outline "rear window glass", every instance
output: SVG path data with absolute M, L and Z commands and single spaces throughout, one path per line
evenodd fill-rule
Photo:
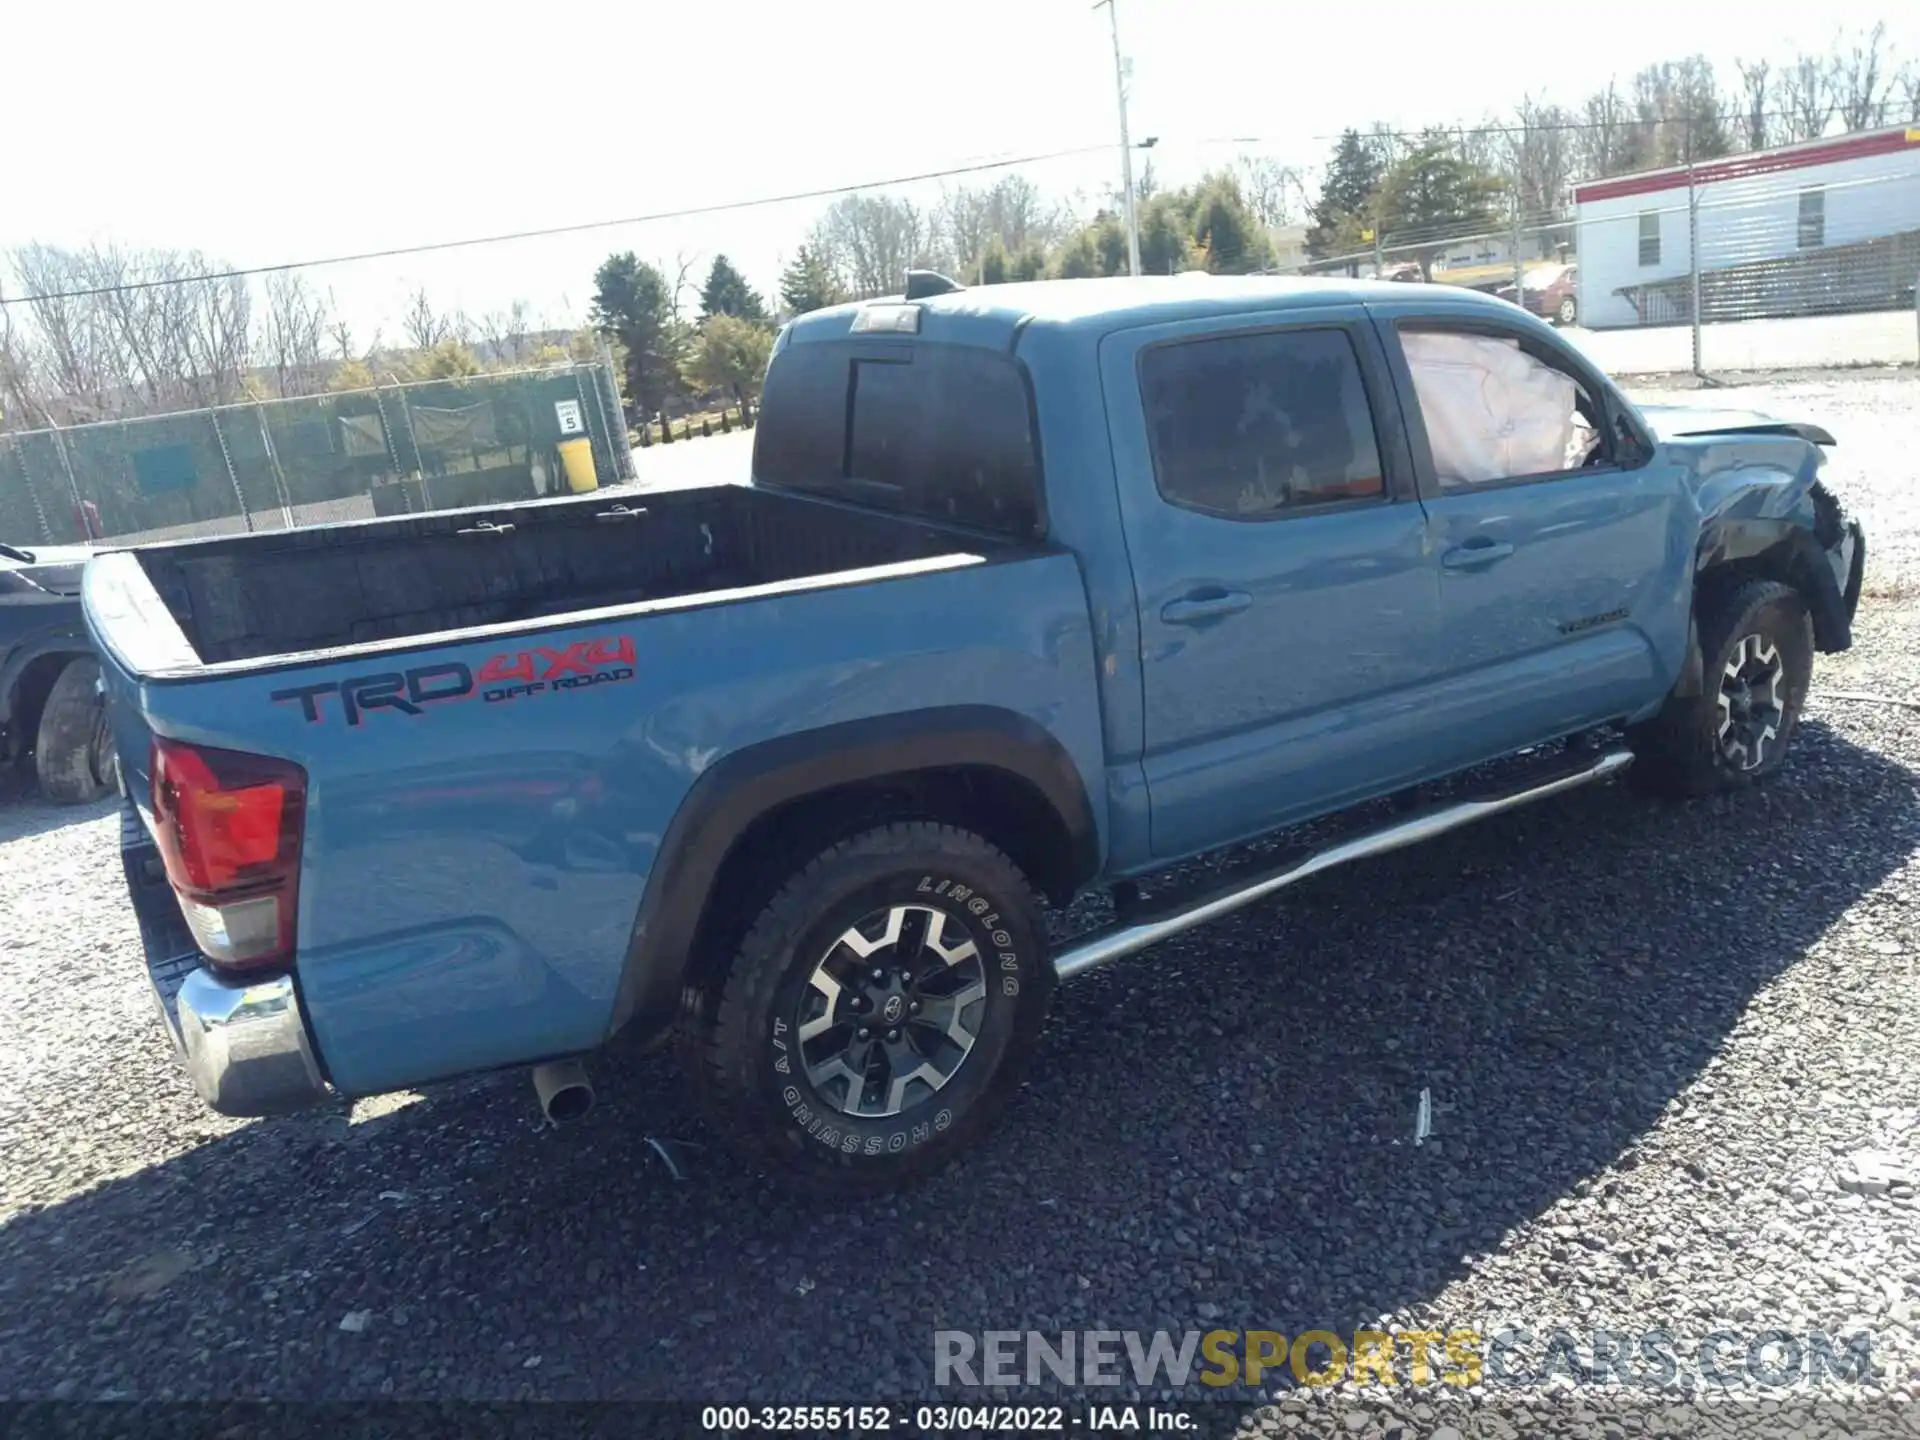
M 780 353 L 768 372 L 755 444 L 755 478 L 763 483 L 850 499 L 873 507 L 1025 536 L 1041 532 L 1040 474 L 1029 395 L 1023 372 L 1009 355 L 960 345 L 868 343 L 795 343 Z

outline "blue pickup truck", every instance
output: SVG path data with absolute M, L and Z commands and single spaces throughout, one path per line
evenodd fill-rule
M 576 498 L 103 553 L 87 567 L 84 595 L 124 774 L 123 859 L 161 1012 L 202 1095 L 226 1114 L 261 1115 L 503 1067 L 527 1067 L 551 1118 L 578 1116 L 592 1101 L 582 1061 L 618 1035 L 675 1040 L 695 1091 L 750 1156 L 793 1182 L 836 1190 L 888 1185 L 942 1163 L 982 1131 L 1017 1083 L 1057 982 L 1326 870 L 1618 772 L 1675 795 L 1748 786 L 1786 758 L 1816 652 L 1848 647 L 1865 541 L 1818 477 L 1828 434 L 1755 415 L 1638 409 L 1547 325 L 1493 298 L 1422 285 L 1193 277 L 966 287 L 915 273 L 902 296 L 809 313 L 783 328 L 766 379 L 749 483 Z M 1198 894 L 1148 878 L 1196 854 L 1384 799 L 1325 846 Z M 1113 893 L 1113 922 L 1050 948 L 1046 908 L 1098 887 Z M 1468 770 L 1443 802 L 1400 803 Z

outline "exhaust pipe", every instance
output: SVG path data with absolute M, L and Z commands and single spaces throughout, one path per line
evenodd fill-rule
M 557 1125 L 581 1119 L 590 1111 L 595 1101 L 595 1092 L 579 1060 L 568 1059 L 549 1062 L 534 1067 L 531 1072 L 532 1081 L 542 1113 L 548 1121 Z

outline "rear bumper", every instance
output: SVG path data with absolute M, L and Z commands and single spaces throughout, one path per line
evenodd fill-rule
M 157 851 L 130 802 L 122 814 L 122 859 L 141 932 L 148 976 L 158 1013 L 199 1094 L 216 1112 L 241 1117 L 276 1115 L 304 1108 L 326 1099 L 330 1093 L 315 1054 L 292 975 L 227 979 L 208 968 L 191 939 L 160 866 Z

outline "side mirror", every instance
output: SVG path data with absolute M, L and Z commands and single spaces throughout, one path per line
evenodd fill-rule
M 1618 463 L 1624 468 L 1636 468 L 1651 459 L 1650 448 L 1638 429 L 1629 418 L 1627 412 L 1616 404 L 1611 405 Z

